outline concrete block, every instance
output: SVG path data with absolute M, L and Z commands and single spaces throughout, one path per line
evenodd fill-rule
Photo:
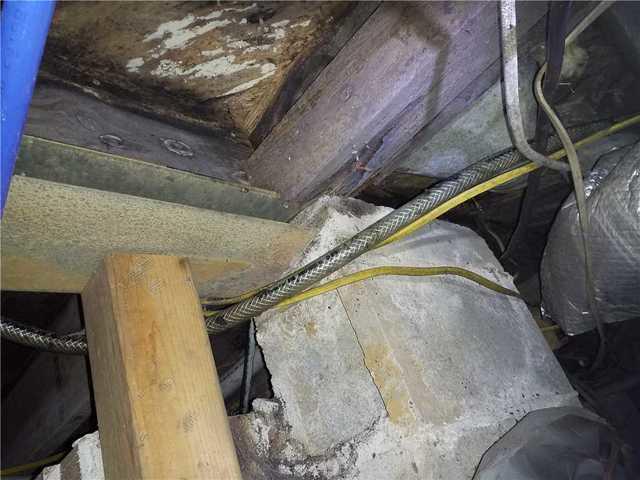
M 522 300 L 503 296 L 458 277 L 380 277 L 336 290 L 280 311 L 266 312 L 256 322 L 259 343 L 272 378 L 274 398 L 254 400 L 252 413 L 229 418 L 244 479 L 326 479 L 345 480 L 470 479 L 483 453 L 529 411 L 549 407 L 578 404 L 577 397 Z M 513 283 L 480 237 L 468 229 L 444 222 L 435 222 L 402 241 L 368 253 L 332 277 L 381 265 L 429 266 L 452 265 L 470 269 L 512 289 Z M 294 220 L 297 224 L 319 229 L 319 236 L 306 250 L 302 263 L 311 260 L 386 214 L 388 210 L 353 200 L 322 198 Z
M 254 458 L 245 458 L 245 469 L 257 478 L 340 478 L 349 479 L 470 478 L 483 452 L 527 412 L 539 408 L 577 403 L 576 396 L 522 300 L 506 297 L 458 277 L 379 277 L 333 291 L 280 311 L 268 312 L 257 320 L 258 340 L 272 377 L 275 399 L 254 403 L 254 413 L 232 424 L 238 443 L 256 446 Z M 464 227 L 437 221 L 402 241 L 368 253 L 332 277 L 384 265 L 427 266 L 453 265 L 467 268 L 512 289 L 514 284 L 480 237 Z M 295 219 L 297 224 L 319 228 L 319 235 L 305 253 L 303 261 L 310 261 L 387 213 L 388 209 L 375 207 L 353 200 L 323 198 Z

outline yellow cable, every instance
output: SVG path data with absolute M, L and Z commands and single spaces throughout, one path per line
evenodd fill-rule
M 554 331 L 561 330 L 561 327 L 558 325 L 550 325 L 552 326 L 539 327 L 541 332 L 546 333 L 544 332 L 549 332 Z
M 450 266 L 426 267 L 385 266 L 366 269 L 352 274 L 347 275 L 319 286 L 312 288 L 281 302 L 276 305 L 279 308 L 292 305 L 350 284 L 380 276 L 388 275 L 403 276 L 422 276 L 453 275 L 462 277 L 472 281 L 486 288 L 499 293 L 520 298 L 518 293 L 502 286 L 478 274 L 462 268 Z
M 432 210 L 428 212 L 417 220 L 401 229 L 376 246 L 377 249 L 407 236 L 424 226 L 455 207 L 480 194 L 512 180 L 528 173 L 538 168 L 536 164 L 530 163 L 505 173 L 504 173 L 471 188 L 454 197 Z
M 201 300 L 202 306 L 214 306 L 221 307 L 231 305 L 245 300 L 257 294 L 268 287 L 268 285 L 266 286 L 247 291 L 243 293 L 233 297 L 215 298 L 208 298 Z
M 478 195 L 529 173 L 538 168 L 535 164 L 529 163 L 510 171 L 503 173 L 472 188 L 452 198 L 441 205 L 400 230 L 374 248 L 378 248 L 405 237 L 457 206 Z M 640 113 L 588 136 L 574 144 L 575 148 L 579 148 L 618 132 L 633 125 L 640 123 Z M 215 299 L 203 299 L 203 305 L 221 307 L 237 303 L 245 300 L 276 283 L 276 281 L 266 286 L 246 292 L 234 297 Z M 557 160 L 563 158 L 567 153 L 562 149 L 551 154 L 550 158 Z M 215 312 L 208 312 L 209 317 Z
M 57 462 L 63 458 L 68 452 L 62 452 L 50 456 L 40 460 L 25 464 L 7 468 L 0 470 L 0 476 L 6 476 L 13 475 L 24 472 L 35 470 L 36 468 L 44 466 L 53 463 Z
M 478 195 L 533 171 L 539 167 L 531 162 L 515 169 L 497 176 L 465 191 L 445 202 L 441 205 L 400 230 L 379 244 L 376 248 L 386 245 L 405 237 L 457 206 Z M 624 121 L 615 124 L 608 128 L 595 133 L 575 143 L 574 147 L 579 148 L 610 135 L 635 124 L 640 123 L 640 113 Z M 551 159 L 558 160 L 566 156 L 565 150 L 561 149 L 550 155 Z

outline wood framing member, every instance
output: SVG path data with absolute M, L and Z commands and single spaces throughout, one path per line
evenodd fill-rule
M 174 255 L 189 258 L 200 295 L 229 296 L 278 279 L 311 238 L 311 232 L 288 224 L 195 208 L 151 199 L 14 175 L 2 221 L 1 255 L 2 265 L 1 278 L 3 289 L 17 291 L 80 292 L 105 256 L 110 252 L 121 251 Z
M 394 3 L 382 4 L 327 67 L 284 118 L 247 161 L 247 172 L 255 185 L 269 188 L 282 194 L 286 199 L 305 202 L 326 191 L 347 194 L 355 192 L 373 175 L 389 164 L 406 143 L 499 58 L 497 6 L 494 2 L 434 3 Z M 533 3 L 520 6 L 522 22 L 520 32 L 524 33 L 545 13 L 546 5 Z
M 259 145 L 290 109 L 324 69 L 357 31 L 378 6 L 379 2 L 375 1 L 357 2 L 348 5 L 345 12 L 323 30 L 319 43 L 311 51 L 296 58 L 276 96 L 262 115 L 251 135 L 250 139 L 253 145 Z
M 82 294 L 105 477 L 109 479 L 209 478 L 240 479 L 240 471 L 211 350 L 202 318 L 201 308 L 187 261 L 168 256 L 113 254 L 107 257 L 99 271 L 95 273 Z

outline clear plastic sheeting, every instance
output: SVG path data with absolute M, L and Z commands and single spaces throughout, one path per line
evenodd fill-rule
M 585 183 L 591 227 L 589 232 L 592 248 L 593 278 L 596 295 L 596 304 L 603 321 L 608 323 L 621 321 L 640 316 L 640 142 L 636 145 L 615 151 L 601 158 L 590 173 Z M 572 194 L 559 211 L 549 236 L 541 267 L 541 277 L 544 314 L 558 324 L 568 335 L 579 334 L 593 329 L 595 325 L 589 310 L 585 282 L 584 260 L 575 199 Z
M 591 480 L 595 479 L 628 480 L 634 477 L 613 431 L 596 416 L 585 409 L 574 407 L 560 407 L 539 410 L 530 413 L 488 450 L 484 455 L 472 480 Z

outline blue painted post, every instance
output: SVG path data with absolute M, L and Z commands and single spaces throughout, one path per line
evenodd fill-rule
M 0 16 L 0 51 L 1 59 L 0 78 L 1 100 L 1 168 L 0 172 L 1 194 L 1 216 L 4 211 L 5 204 L 20 142 L 48 31 L 56 1 L 34 1 L 4 0 Z

